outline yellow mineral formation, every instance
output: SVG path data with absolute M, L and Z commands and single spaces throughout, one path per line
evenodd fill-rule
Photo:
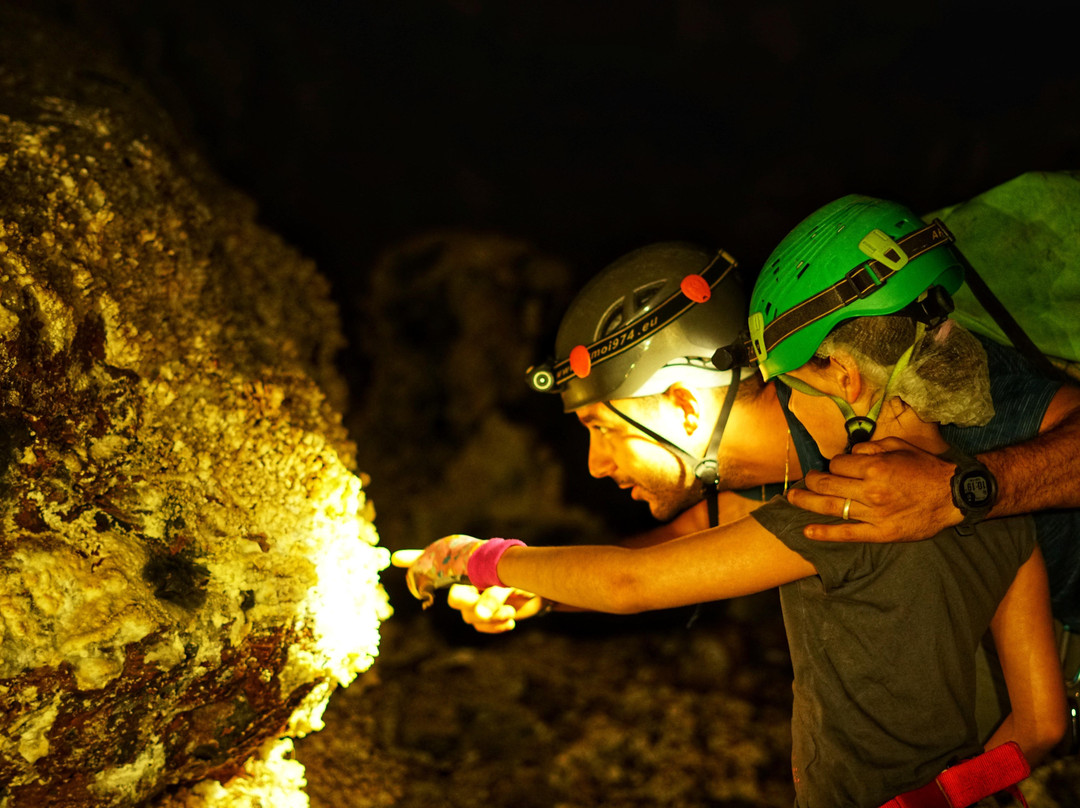
M 342 341 L 336 309 L 314 265 L 256 223 L 254 206 L 211 174 L 177 137 L 152 99 L 95 53 L 26 17 L 0 12 L 0 363 L 0 802 L 8 808 L 57 805 L 132 806 L 163 797 L 186 806 L 250 804 L 255 792 L 266 806 L 304 805 L 302 766 L 287 757 L 293 737 L 318 729 L 329 694 L 371 666 L 388 606 L 377 576 L 387 563 L 340 416 L 344 387 L 331 362 Z

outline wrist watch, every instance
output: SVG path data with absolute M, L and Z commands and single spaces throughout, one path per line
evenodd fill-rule
M 951 480 L 952 503 L 963 513 L 963 518 L 958 527 L 969 527 L 983 520 L 987 516 L 997 500 L 998 490 L 996 478 L 983 463 L 971 457 L 962 456 L 952 458 L 957 466 Z

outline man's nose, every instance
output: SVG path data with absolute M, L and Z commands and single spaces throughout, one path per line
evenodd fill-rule
M 611 475 L 615 467 L 615 465 L 608 451 L 598 445 L 598 439 L 593 436 L 590 441 L 588 460 L 589 471 L 592 477 L 600 478 Z

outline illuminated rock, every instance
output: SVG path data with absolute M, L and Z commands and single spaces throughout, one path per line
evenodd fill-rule
M 331 361 L 341 342 L 337 312 L 314 265 L 257 223 L 253 203 L 220 182 L 179 140 L 153 102 L 137 87 L 80 45 L 4 12 L 0 32 L 0 805 L 130 806 L 155 797 L 184 805 L 252 803 L 247 794 L 261 793 L 264 805 L 305 804 L 300 765 L 287 759 L 290 738 L 318 728 L 329 693 L 371 665 L 388 607 L 377 576 L 388 560 L 377 539 L 340 413 L 345 398 Z

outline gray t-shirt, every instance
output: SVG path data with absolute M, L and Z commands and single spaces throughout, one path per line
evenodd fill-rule
M 898 794 L 926 784 L 949 765 L 981 752 L 974 719 L 975 651 L 1009 585 L 1035 545 L 1034 525 L 1029 516 L 980 523 L 973 535 L 963 536 L 950 529 L 926 541 L 880 544 L 811 541 L 801 535 L 804 525 L 839 521 L 797 509 L 778 496 L 751 514 L 760 524 L 815 566 L 817 574 L 779 588 L 794 671 L 793 766 L 797 805 L 801 808 L 875 808 Z

